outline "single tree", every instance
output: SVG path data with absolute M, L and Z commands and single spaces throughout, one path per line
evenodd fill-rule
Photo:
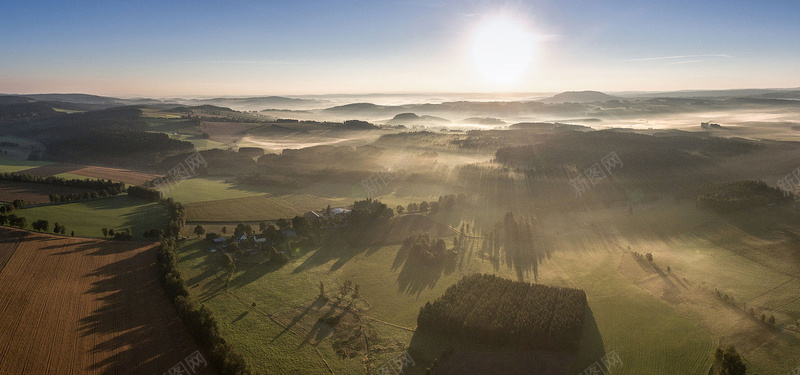
M 403 214 L 405 210 L 403 206 L 402 205 L 398 205 L 396 208 L 398 215 L 402 215 Z
M 712 373 L 720 375 L 746 375 L 746 366 L 743 362 L 741 357 L 737 352 L 734 346 L 732 345 L 724 349 L 720 348 L 717 348 L 714 355 L 714 365 L 712 368 Z
M 224 226 L 221 228 L 221 232 L 224 234 L 228 233 L 227 232 L 227 228 L 228 227 Z
M 108 234 L 110 237 L 114 237 L 115 233 L 115 230 L 112 228 L 108 230 Z
M 775 325 L 776 321 L 775 317 L 773 316 L 775 315 L 771 315 L 768 320 L 768 323 L 771 325 Z
M 105 228 L 105 227 L 101 229 L 104 237 L 107 237 L 108 236 L 108 232 L 109 232 L 108 228 Z
M 419 212 L 424 213 L 428 212 L 430 205 L 427 201 L 424 201 L 419 204 Z
M 276 226 L 277 224 L 280 229 L 288 228 L 290 226 L 290 222 L 287 219 L 281 218 L 277 220 L 276 221 Z
M 202 225 L 197 225 L 194 229 L 194 233 L 199 237 L 205 234 L 206 231 Z

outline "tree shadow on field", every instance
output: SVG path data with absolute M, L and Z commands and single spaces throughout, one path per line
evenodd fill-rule
M 457 254 L 448 254 L 442 259 L 434 261 L 427 261 L 413 257 L 409 248 L 403 246 L 398 252 L 392 266 L 392 271 L 402 267 L 397 277 L 398 291 L 411 295 L 419 296 L 424 290 L 433 288 L 435 286 L 442 275 L 450 275 L 456 270 L 459 258 Z
M 322 245 L 291 272 L 297 274 L 310 269 L 321 266 L 335 260 L 330 269 L 331 273 L 339 269 L 355 257 L 368 251 L 375 246 L 365 245 L 358 243 L 358 241 L 348 241 L 337 231 L 332 231 L 326 234 L 322 241 Z
M 105 374 L 128 373 L 164 373 L 197 348 L 178 318 L 160 284 L 156 260 L 156 246 L 137 253 L 110 259 L 119 259 L 99 267 L 83 276 L 90 284 L 83 297 L 94 301 L 89 306 L 97 306 L 93 311 L 79 320 L 79 334 L 95 345 L 89 349 L 89 358 L 99 358 L 82 371 Z

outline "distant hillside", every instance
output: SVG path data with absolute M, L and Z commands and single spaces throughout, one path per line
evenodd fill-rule
M 31 102 L 31 100 L 27 98 L 19 96 L 11 95 L 0 95 L 0 105 L 5 104 L 20 104 L 27 103 Z
M 745 209 L 793 201 L 793 196 L 776 187 L 769 186 L 763 181 L 741 180 L 725 183 L 710 189 L 697 197 L 697 206 L 715 211 L 719 213 L 728 213 Z
M 281 109 L 309 109 L 321 107 L 325 102 L 320 100 L 312 99 L 304 99 L 275 96 L 265 96 L 263 97 L 244 97 L 222 98 L 200 99 L 178 100 L 181 104 L 188 105 L 197 105 L 208 104 L 218 106 L 229 107 L 238 110 L 256 110 Z
M 420 116 L 414 113 L 402 113 L 396 115 L 391 120 L 387 121 L 387 124 L 393 124 L 391 125 L 400 124 L 406 125 L 429 124 L 448 124 L 452 121 L 443 118 L 429 115 L 424 115 Z
M 792 90 L 790 91 L 777 91 L 758 95 L 758 97 L 776 99 L 800 99 L 800 90 Z
M 540 101 L 548 103 L 578 103 L 601 102 L 620 99 L 620 98 L 596 91 L 572 91 L 560 93 L 549 98 L 543 99 Z
M 383 106 L 370 103 L 354 103 L 345 105 L 333 107 L 322 110 L 323 113 L 343 116 L 350 116 L 354 117 L 369 116 L 381 117 L 392 116 L 397 113 L 400 107 L 388 106 Z
M 116 98 L 85 94 L 33 94 L 31 95 L 24 95 L 22 96 L 40 101 L 56 101 L 83 104 L 92 104 L 113 105 L 118 106 L 126 104 L 120 99 Z
M 472 117 L 461 120 L 460 122 L 466 124 L 490 125 L 504 125 L 507 123 L 500 119 L 489 117 Z
M 509 126 L 509 130 L 520 129 L 518 130 L 541 131 L 545 131 L 549 132 L 558 131 L 585 131 L 592 130 L 592 128 L 587 126 L 579 125 L 568 124 L 558 123 L 547 123 L 543 122 L 531 123 L 517 123 Z

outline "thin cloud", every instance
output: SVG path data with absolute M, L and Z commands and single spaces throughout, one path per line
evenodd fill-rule
M 686 61 L 682 61 L 672 62 L 671 65 L 689 64 L 696 63 L 700 63 L 704 61 L 702 60 L 688 60 Z
M 695 55 L 687 55 L 667 56 L 657 57 L 641 58 L 625 60 L 621 60 L 624 62 L 654 61 L 661 60 L 671 60 L 693 58 L 711 57 L 722 58 L 731 58 L 735 57 L 730 55 L 724 54 L 699 54 Z

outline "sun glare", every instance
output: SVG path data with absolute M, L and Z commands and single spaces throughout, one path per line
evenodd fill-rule
M 476 67 L 486 79 L 494 83 L 508 84 L 516 82 L 528 68 L 533 58 L 534 40 L 533 33 L 521 23 L 506 17 L 497 17 L 487 21 L 479 27 L 474 36 L 472 46 L 472 58 Z

